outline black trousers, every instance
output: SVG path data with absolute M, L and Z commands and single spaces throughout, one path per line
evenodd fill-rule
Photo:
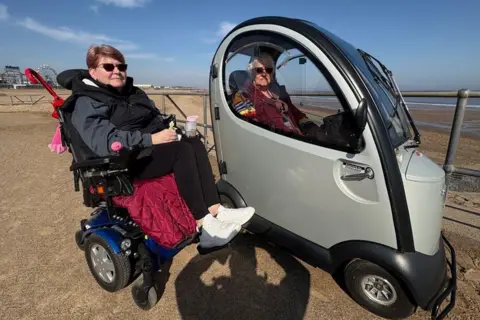
M 173 172 L 179 191 L 196 220 L 202 219 L 208 212 L 208 207 L 220 202 L 211 165 L 209 161 L 207 152 L 199 137 L 188 138 L 184 136 L 181 141 L 177 141 L 169 143 L 154 145 L 150 156 L 137 160 L 132 171 L 135 179 L 146 179 L 164 176 Z

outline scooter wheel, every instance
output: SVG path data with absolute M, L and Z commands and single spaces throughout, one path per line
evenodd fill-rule
M 138 307 L 144 310 L 149 310 L 155 306 L 158 301 L 158 295 L 156 290 L 154 286 L 150 287 L 146 293 L 144 292 L 143 283 L 142 281 L 141 283 L 133 286 L 132 287 L 131 291 L 133 300 Z
M 376 315 L 390 319 L 402 319 L 408 317 L 415 312 L 416 306 L 411 301 L 401 283 L 393 276 L 380 266 L 364 260 L 354 260 L 345 268 L 344 273 L 345 284 L 351 296 L 357 303 Z

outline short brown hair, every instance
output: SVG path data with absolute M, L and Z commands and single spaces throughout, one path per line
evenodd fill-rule
M 96 68 L 98 61 L 101 57 L 107 57 L 115 59 L 121 62 L 121 63 L 125 63 L 125 59 L 122 53 L 117 49 L 109 45 L 104 44 L 100 45 L 93 45 L 88 48 L 86 59 L 86 63 L 88 68 Z

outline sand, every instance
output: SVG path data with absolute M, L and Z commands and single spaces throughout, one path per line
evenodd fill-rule
M 74 193 L 72 174 L 68 169 L 71 161 L 69 154 L 58 155 L 51 153 L 46 146 L 53 134 L 56 122 L 50 116 L 51 106 L 46 103 L 33 106 L 0 106 L 0 194 L 0 230 L 3 238 L 0 251 L 0 319 L 229 319 L 378 319 L 353 302 L 328 274 L 297 259 L 258 238 L 245 235 L 239 236 L 230 249 L 226 249 L 207 256 L 199 256 L 192 245 L 178 254 L 164 274 L 168 275 L 164 292 L 159 303 L 149 312 L 140 311 L 131 300 L 130 287 L 116 293 L 108 293 L 98 286 L 88 270 L 84 255 L 75 245 L 74 234 L 82 218 L 87 218 L 92 210 L 83 206 L 81 193 Z M 480 216 L 475 210 L 480 201 L 477 194 L 457 193 L 451 192 L 445 214 L 444 231 L 457 250 L 458 268 L 458 289 L 456 306 L 451 315 L 452 319 L 475 319 L 480 312 L 480 281 L 478 277 L 480 270 Z M 446 134 L 422 129 L 427 153 L 442 162 L 446 144 Z M 467 140 L 466 147 L 459 150 L 458 162 L 477 167 L 480 160 L 471 149 L 474 140 Z M 201 97 L 172 97 L 189 114 L 200 113 Z M 428 319 L 428 312 L 418 311 L 411 319 Z M 173 107 L 167 99 L 166 112 L 173 112 Z M 159 106 L 162 98 L 154 96 Z M 458 205 L 462 210 L 451 208 Z

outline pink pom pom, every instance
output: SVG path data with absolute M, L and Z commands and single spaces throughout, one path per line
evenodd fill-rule
M 55 153 L 60 154 L 68 150 L 67 149 L 62 143 L 59 123 L 56 128 L 56 130 L 51 142 L 48 146 L 51 151 Z
M 122 144 L 119 142 L 116 141 L 112 143 L 111 148 L 114 151 L 118 151 L 122 148 Z

